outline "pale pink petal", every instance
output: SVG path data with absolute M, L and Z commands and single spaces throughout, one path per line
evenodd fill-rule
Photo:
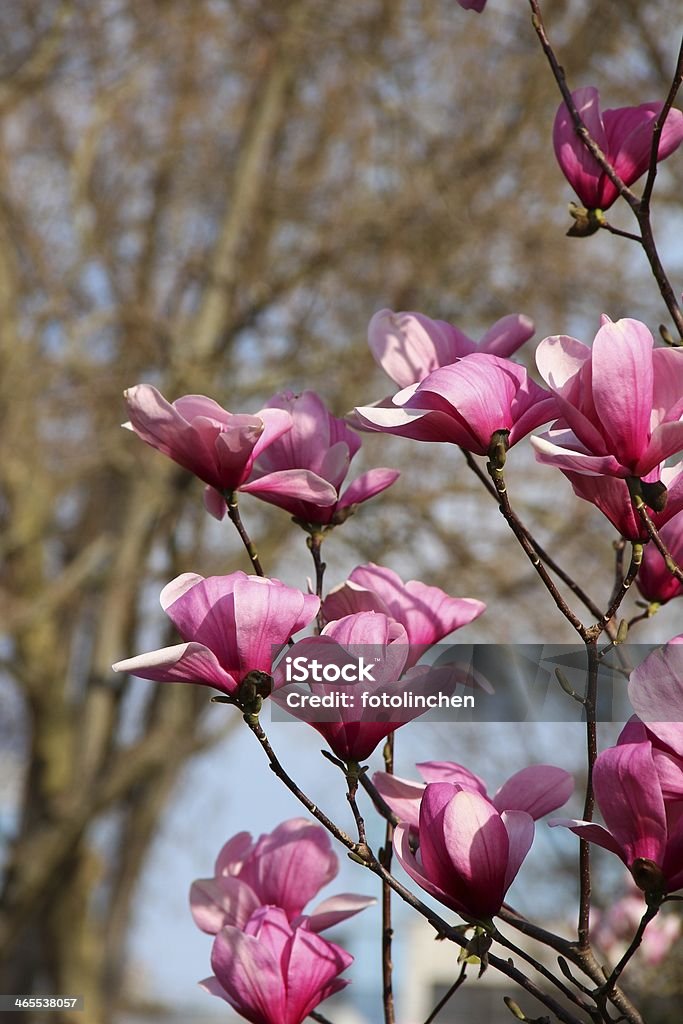
M 326 622 L 336 620 L 357 612 L 368 611 L 375 611 L 390 615 L 390 610 L 378 594 L 356 583 L 351 577 L 348 581 L 332 589 L 322 603 L 323 616 Z
M 207 485 L 204 490 L 203 497 L 204 506 L 209 514 L 220 522 L 224 518 L 227 510 L 225 497 L 214 487 Z
M 249 481 L 240 488 L 241 492 L 251 494 L 289 511 L 299 503 L 306 502 L 322 507 L 329 507 L 337 502 L 337 491 L 328 481 L 307 469 L 286 469 L 268 473 Z
M 318 933 L 327 929 L 353 916 L 377 902 L 374 897 L 368 897 L 357 894 L 343 893 L 322 901 L 307 917 L 307 927 L 312 931 Z
M 258 669 L 267 672 L 271 671 L 274 648 L 284 643 L 291 634 L 313 619 L 319 607 L 319 599 L 313 595 L 304 595 L 299 591 L 270 580 L 250 576 L 247 580 L 235 582 L 234 627 L 241 666 L 247 671 Z
M 382 772 L 378 772 L 373 775 L 373 783 L 382 797 L 400 821 L 410 827 L 417 829 L 419 824 L 419 807 L 426 785 L 408 780 Z
M 664 647 L 653 652 L 631 674 L 628 689 L 629 699 L 638 716 L 646 723 L 649 730 L 677 755 L 683 757 L 683 645 L 671 642 Z
M 478 345 L 478 350 L 500 357 L 508 357 L 515 353 L 533 334 L 535 330 L 534 322 L 527 316 L 520 314 L 511 314 L 498 320 L 484 335 Z
M 215 876 L 226 875 L 238 875 L 246 858 L 252 851 L 254 844 L 251 834 L 247 832 L 240 832 L 235 835 L 223 845 L 216 859 L 214 870 Z
M 452 762 L 428 761 L 416 764 L 417 769 L 426 783 L 441 782 L 447 782 L 478 793 L 487 797 L 486 785 L 481 778 L 462 765 Z
M 196 880 L 192 885 L 190 892 L 190 903 L 192 916 L 196 925 L 204 932 L 215 935 L 227 924 L 243 929 L 249 919 L 261 904 L 259 899 L 251 887 L 235 877 L 226 875 L 217 878 Z
M 385 468 L 374 468 L 361 475 L 346 488 L 339 501 L 337 508 L 342 509 L 361 503 L 380 493 L 392 485 L 400 475 L 399 471 Z
M 447 365 L 457 358 L 475 350 L 475 344 L 461 332 L 443 321 L 433 320 L 419 313 L 405 312 L 396 313 L 384 308 L 372 316 L 368 329 L 368 340 L 372 355 L 388 376 L 402 388 L 420 381 L 439 366 Z
M 650 332 L 644 324 L 632 319 L 622 319 L 616 322 L 603 325 L 596 334 L 592 352 L 592 388 L 596 413 L 611 449 L 624 465 L 635 465 L 647 447 L 653 396 L 653 379 L 652 354 L 654 342 Z
M 347 951 L 312 932 L 300 928 L 295 930 L 291 944 L 286 976 L 287 994 L 286 1016 L 281 1024 L 300 1024 L 316 1006 L 334 992 L 345 986 L 346 981 L 336 977 L 353 962 L 353 958 Z
M 549 827 L 566 827 L 578 836 L 603 848 L 616 855 L 626 863 L 626 859 L 623 849 L 610 832 L 601 825 L 576 819 L 553 819 L 548 821 Z
M 237 680 L 221 666 L 213 652 L 203 645 L 196 643 L 186 643 L 150 652 L 115 663 L 112 667 L 115 672 L 126 672 L 150 680 L 166 682 L 188 682 L 211 686 L 229 695 L 233 694 L 237 687 Z

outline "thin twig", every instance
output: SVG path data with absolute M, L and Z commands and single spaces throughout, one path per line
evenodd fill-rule
M 625 952 L 608 977 L 604 985 L 604 989 L 597 998 L 598 1004 L 604 1007 L 606 1000 L 612 993 L 621 974 L 641 944 L 646 927 L 659 911 L 659 905 L 650 905 L 646 910 L 642 917 L 635 935 Z
M 593 780 L 593 771 L 598 754 L 596 716 L 598 669 L 599 663 L 597 646 L 598 634 L 585 639 L 588 662 L 588 676 L 584 701 L 586 717 L 587 775 L 583 816 L 583 820 L 588 822 L 592 821 L 595 803 Z M 591 888 L 590 843 L 586 840 L 580 838 L 579 859 L 579 884 L 580 888 L 579 901 L 578 936 L 579 945 L 582 950 L 589 948 Z
M 466 972 L 467 964 L 463 962 L 459 975 L 453 984 L 439 1001 L 424 1022 L 424 1024 L 431 1024 L 441 1010 L 460 987 L 466 979 Z
M 395 1024 L 395 1011 L 393 995 L 393 962 L 392 951 L 393 929 L 392 920 L 391 889 L 386 881 L 382 879 L 382 932 L 381 955 L 383 1003 L 385 1024 Z M 384 846 L 379 853 L 380 862 L 387 872 L 391 872 L 394 827 L 392 821 L 387 818 L 385 830 Z M 392 733 L 386 740 L 383 752 L 386 774 L 393 775 L 394 770 L 394 748 L 395 738 Z
M 584 640 L 586 635 L 586 628 L 567 603 L 550 576 L 518 518 L 511 507 L 502 470 L 488 461 L 487 468 L 496 490 L 500 510 L 561 613 Z
M 235 526 L 247 552 L 255 572 L 258 576 L 265 577 L 255 546 L 245 528 L 240 515 L 238 505 L 237 491 L 232 491 L 225 496 L 228 515 Z
M 315 570 L 315 593 L 322 602 L 324 574 L 326 569 L 326 563 L 322 561 L 321 553 L 322 543 L 324 538 L 322 533 L 317 532 L 309 535 L 307 539 L 307 545 L 311 553 L 313 559 Z M 317 614 L 317 626 L 318 632 L 322 632 L 324 625 L 322 607 Z
M 601 609 L 580 586 L 544 549 L 518 517 L 519 527 L 523 532 L 539 557 L 546 565 L 577 597 L 596 618 L 601 616 Z M 496 489 L 476 461 L 470 452 L 465 449 L 461 448 L 468 466 L 481 482 L 491 496 L 498 502 L 498 495 Z
M 676 67 L 670 89 L 663 106 L 655 121 L 652 134 L 652 142 L 648 172 L 640 204 L 642 210 L 648 211 L 657 173 L 659 144 L 664 125 L 683 81 L 683 38 L 682 38 Z
M 683 582 L 683 569 L 677 564 L 661 537 L 656 527 L 647 511 L 644 501 L 639 495 L 634 495 L 632 498 L 634 506 L 646 529 L 650 538 L 653 542 L 662 556 L 669 571 L 679 581 Z
M 631 240 L 637 242 L 638 244 L 642 244 L 642 236 L 615 227 L 605 220 L 603 219 L 600 224 L 600 228 L 607 231 L 613 235 Z

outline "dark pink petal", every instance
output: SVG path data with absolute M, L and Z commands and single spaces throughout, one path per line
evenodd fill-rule
M 648 169 L 652 144 L 652 133 L 654 122 L 662 107 L 662 103 L 654 102 L 638 106 L 605 111 L 603 116 L 610 152 L 616 172 L 628 186 L 633 183 Z M 675 150 L 683 138 L 683 116 L 678 110 L 671 110 L 667 118 L 658 149 L 658 160 L 663 160 Z
M 506 893 L 514 880 L 533 842 L 535 829 L 533 817 L 522 810 L 506 810 L 500 815 L 508 835 L 509 847 L 507 866 L 504 883 L 504 889 Z
M 455 898 L 435 884 L 426 873 L 424 867 L 412 851 L 410 843 L 411 837 L 411 831 L 407 824 L 401 824 L 396 827 L 393 840 L 394 850 L 398 860 L 408 875 L 427 892 L 445 905 L 459 912 L 463 912 L 464 908 Z
M 233 694 L 237 687 L 237 680 L 221 666 L 213 652 L 201 644 L 195 643 L 187 643 L 154 651 L 115 663 L 112 667 L 115 672 L 126 672 L 139 677 L 156 681 L 196 683 L 211 686 L 227 694 Z
M 635 744 L 624 744 L 604 750 L 599 756 L 595 764 L 593 775 L 596 798 L 607 827 L 617 843 L 623 849 L 627 865 L 631 865 L 636 858 L 647 858 L 661 865 L 666 844 L 667 830 L 666 817 L 661 787 L 653 759 L 651 743 L 644 742 Z
M 261 904 L 271 904 L 283 908 L 290 919 L 300 913 L 306 904 L 318 893 L 320 889 L 336 876 L 338 869 L 337 855 L 332 851 L 328 834 L 319 826 L 313 824 L 306 819 L 299 818 L 285 821 L 272 832 L 261 837 L 240 872 L 240 880 L 248 884 L 257 895 Z
M 339 501 L 337 506 L 340 510 L 365 501 L 380 493 L 392 485 L 400 475 L 399 471 L 386 468 L 374 468 L 361 475 L 346 488 Z
M 678 348 L 655 348 L 652 354 L 653 366 L 653 412 L 651 425 L 653 429 L 666 420 L 679 420 L 683 414 L 683 352 Z
M 272 580 L 254 577 L 236 581 L 234 593 L 234 627 L 241 668 L 246 672 L 257 669 L 267 672 L 271 671 L 274 647 L 284 644 L 291 634 L 314 619 L 320 603 L 318 598 L 312 595 L 304 595 L 299 591 Z
M 218 982 L 225 993 L 225 998 L 236 1011 L 254 1024 L 281 1024 L 285 1019 L 286 993 L 285 984 L 279 965 L 268 948 L 254 936 L 246 934 L 240 929 L 227 926 L 216 936 L 211 955 L 211 964 Z
M 224 518 L 227 510 L 226 501 L 222 493 L 212 486 L 208 485 L 204 488 L 203 498 L 204 506 L 209 514 L 220 522 Z
M 353 962 L 353 957 L 345 950 L 314 933 L 299 927 L 294 933 L 291 943 L 286 979 L 287 991 L 286 1015 L 281 1024 L 300 1024 L 315 1007 L 340 987 L 337 976 Z
M 517 772 L 500 788 L 492 799 L 494 806 L 501 812 L 509 810 L 526 811 L 535 821 L 562 806 L 570 797 L 574 788 L 574 779 L 570 774 L 562 769 L 548 765 L 534 765 Z
M 234 592 L 236 585 L 249 579 L 243 572 L 239 571 L 227 576 L 217 576 L 205 578 L 189 573 L 183 574 L 172 581 L 162 590 L 160 601 L 164 610 L 174 624 L 183 639 L 201 643 L 214 652 L 220 663 L 228 671 L 239 674 L 240 666 L 235 635 L 235 605 Z
M 451 853 L 447 845 L 444 833 L 444 819 L 447 807 L 460 791 L 459 787 L 448 783 L 434 783 L 428 785 L 423 794 L 419 814 L 420 856 L 425 875 L 439 888 L 445 892 L 454 893 L 454 874 Z
M 216 436 L 214 442 L 215 460 L 218 470 L 218 477 L 224 490 L 235 490 L 247 479 L 253 462 L 255 446 L 264 433 L 264 423 L 258 416 L 234 415 L 231 419 L 230 426 Z M 197 428 L 202 421 L 194 421 L 193 425 Z
M 472 10 L 480 14 L 484 10 L 487 0 L 457 0 L 457 1 L 461 7 L 466 10 Z
M 343 893 L 322 901 L 306 918 L 307 926 L 311 931 L 318 933 L 327 929 L 353 916 L 377 902 L 374 897 L 368 897 L 357 894 Z
M 574 123 L 566 106 L 563 102 L 557 111 L 553 131 L 553 144 L 557 160 L 565 176 L 584 205 L 591 209 L 606 205 L 602 195 L 600 185 L 603 173 L 599 165 L 576 134 Z M 594 87 L 586 87 L 572 92 L 572 97 L 579 113 L 591 136 L 605 153 L 607 148 L 607 140 L 600 112 L 598 92 Z
M 443 840 L 455 876 L 466 887 L 466 900 L 464 904 L 475 917 L 494 915 L 499 910 L 504 898 L 510 848 L 510 842 L 505 824 L 489 800 L 477 793 L 461 789 L 451 800 L 445 808 L 443 819 Z M 522 843 L 516 839 L 517 851 Z M 422 843 L 422 826 L 419 835 Z
M 264 423 L 264 429 L 257 442 L 252 453 L 252 463 L 274 442 L 291 429 L 292 423 L 292 417 L 286 410 L 277 408 L 264 408 L 255 415 Z

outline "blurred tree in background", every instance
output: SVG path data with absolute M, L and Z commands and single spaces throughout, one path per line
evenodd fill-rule
M 233 411 L 256 411 L 276 389 L 316 387 L 339 415 L 390 390 L 365 348 L 365 325 L 377 308 L 414 309 L 453 321 L 475 338 L 509 311 L 530 314 L 543 334 L 572 331 L 592 338 L 599 314 L 638 316 L 655 326 L 663 316 L 639 251 L 613 236 L 566 241 L 568 189 L 552 157 L 550 134 L 558 97 L 529 27 L 525 3 L 492 3 L 485 19 L 468 16 L 450 0 L 367 0 L 351 4 L 312 0 L 25 0 L 0 6 L 0 450 L 0 595 L 4 763 L 26 766 L 15 789 L 9 776 L 0 798 L 11 814 L 0 903 L 0 992 L 83 992 L 90 1024 L 112 1021 L 122 977 L 131 902 L 160 814 L 187 759 L 216 739 L 203 722 L 208 694 L 199 688 L 146 686 L 142 703 L 127 680 L 112 679 L 110 664 L 136 651 L 161 585 L 181 571 L 227 572 L 248 566 L 231 536 L 206 519 L 197 482 L 120 430 L 123 388 L 143 380 L 154 384 L 169 398 L 205 392 Z M 529 584 L 531 569 L 503 538 L 495 510 L 467 526 L 483 499 L 457 452 L 424 446 L 416 470 L 327 542 L 346 569 L 368 557 L 492 605 L 479 639 L 537 636 L 551 628 Z M 549 1 L 547 17 L 573 86 L 597 84 L 605 107 L 662 98 L 672 64 L 667 26 L 678 21 L 675 0 L 646 5 L 630 0 Z M 609 535 L 593 508 L 545 504 L 545 478 L 529 456 L 523 472 L 533 471 L 531 518 L 560 559 L 586 566 L 610 558 Z M 266 567 L 286 566 L 282 512 L 243 503 Z M 375 464 L 415 466 L 413 445 L 369 437 L 365 445 Z M 667 167 L 662 170 L 660 216 L 674 192 Z M 94 841 L 105 819 L 110 827 L 106 859 Z M 295 584 L 309 571 L 303 537 Z M 586 523 L 598 538 L 586 558 Z

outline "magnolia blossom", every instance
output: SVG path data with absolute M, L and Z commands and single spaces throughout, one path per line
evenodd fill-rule
M 418 312 L 396 312 L 383 308 L 371 318 L 368 329 L 368 342 L 375 361 L 399 387 L 404 388 L 421 381 L 433 371 L 477 351 L 503 357 L 511 356 L 534 332 L 534 322 L 524 315 L 512 314 L 497 321 L 477 343 L 455 326 L 444 321 L 432 319 Z
M 527 812 L 517 810 L 499 811 L 492 802 L 480 793 L 447 781 L 428 784 L 421 799 L 417 832 L 418 849 L 414 852 L 414 832 L 407 823 L 401 823 L 395 830 L 394 845 L 397 856 L 407 873 L 425 890 L 441 902 L 460 913 L 478 919 L 488 919 L 497 913 L 533 841 L 535 821 Z
M 680 777 L 677 787 L 678 797 L 674 800 L 665 798 L 662 781 L 649 739 L 641 742 L 619 744 L 602 752 L 596 760 L 593 772 L 595 796 L 606 826 L 579 820 L 554 820 L 548 824 L 568 827 L 579 837 L 599 845 L 620 857 L 629 869 L 636 883 L 644 892 L 660 895 L 674 891 L 683 885 L 683 806 L 679 795 L 683 790 L 683 772 L 671 761 L 668 773 L 677 771 Z
M 216 935 L 211 956 L 211 963 L 215 976 L 200 983 L 205 990 L 224 999 L 242 1016 L 254 1024 L 300 1024 L 317 1005 L 350 982 L 338 977 L 353 961 L 353 957 L 343 949 L 303 926 L 292 927 L 283 909 L 272 906 L 264 906 L 255 911 L 243 929 L 227 925 Z
M 361 439 L 343 420 L 333 416 L 315 392 L 308 390 L 298 395 L 288 391 L 277 394 L 266 404 L 269 410 L 290 415 L 292 429 L 281 436 L 258 458 L 249 482 L 249 492 L 286 510 L 303 523 L 315 525 L 328 525 L 340 522 L 353 512 L 354 507 L 388 488 L 399 476 L 398 471 L 382 468 L 371 469 L 350 484 L 343 493 L 341 489 L 353 458 L 361 446 Z M 271 487 L 270 481 L 282 472 L 305 471 L 325 493 L 331 492 L 331 500 L 316 501 L 303 487 L 299 493 Z
M 437 643 L 449 634 L 474 620 L 485 611 L 485 604 L 475 599 L 452 598 L 439 588 L 426 585 L 418 581 L 403 582 L 394 571 L 372 563 L 368 563 L 353 570 L 347 581 L 331 591 L 322 603 L 322 613 L 327 622 L 361 611 L 378 611 L 392 618 L 404 626 L 411 649 L 408 659 L 408 666 L 414 664 L 421 656 L 423 648 Z
M 647 541 L 649 537 L 646 527 L 635 509 L 627 483 L 623 478 L 611 476 L 592 476 L 562 469 L 563 473 L 570 482 L 575 494 L 582 499 L 592 503 L 606 516 L 624 538 L 631 541 Z M 649 511 L 650 518 L 659 530 L 683 509 L 683 463 L 668 468 L 661 464 L 642 477 L 644 484 L 661 482 L 667 489 L 667 499 L 663 511 Z M 646 559 L 655 550 L 652 544 L 645 552 Z
M 613 963 L 618 962 L 627 950 L 647 909 L 647 904 L 641 892 L 635 886 L 631 885 L 628 893 L 611 906 L 605 913 L 593 914 L 594 930 L 591 937 L 596 944 L 609 956 Z M 647 924 L 637 955 L 642 962 L 651 967 L 657 966 L 662 963 L 680 936 L 682 924 L 680 917 L 673 913 L 665 914 L 661 913 Z
M 667 568 L 664 558 L 654 544 L 649 544 L 645 549 L 642 563 L 637 580 L 638 589 L 646 600 L 663 604 L 683 594 L 683 584 Z M 683 564 L 683 511 L 680 512 L 659 530 L 661 538 L 676 563 Z M 669 505 L 671 501 L 671 493 L 669 493 Z
M 482 779 L 463 766 L 456 763 L 428 761 L 415 765 L 424 780 L 423 784 L 383 772 L 374 773 L 373 783 L 387 804 L 402 822 L 411 828 L 418 829 L 421 802 L 428 785 L 438 782 L 447 782 L 487 798 L 499 812 L 514 810 L 524 811 L 535 820 L 559 808 L 569 799 L 574 788 L 574 780 L 568 772 L 552 765 L 535 765 L 527 767 L 514 774 L 490 798 Z
M 663 105 L 658 101 L 636 106 L 600 111 L 598 90 L 592 86 L 573 91 L 572 97 L 579 113 L 591 136 L 626 186 L 635 182 L 649 167 L 654 123 Z M 553 141 L 556 157 L 564 174 L 585 206 L 591 209 L 608 209 L 619 195 L 617 189 L 577 135 L 571 115 L 563 102 L 556 115 L 553 132 Z M 673 108 L 667 115 L 658 146 L 658 160 L 663 160 L 677 149 L 683 139 L 683 113 Z
M 462 8 L 466 10 L 473 10 L 479 13 L 482 12 L 486 4 L 487 0 L 456 0 Z
M 124 392 L 131 423 L 125 424 L 149 445 L 157 449 L 207 484 L 204 497 L 207 510 L 219 520 L 224 516 L 226 509 L 225 495 L 237 490 L 259 493 L 265 486 L 270 494 L 280 493 L 313 501 L 322 506 L 334 504 L 336 495 L 330 484 L 301 467 L 291 468 L 274 472 L 254 486 L 247 482 L 256 459 L 272 444 L 292 429 L 292 418 L 285 410 L 273 408 L 262 409 L 256 414 L 232 414 L 207 397 L 189 394 L 170 404 L 152 385 L 140 384 Z
M 645 724 L 649 733 L 653 734 L 657 741 L 679 758 L 683 758 L 683 634 L 648 656 L 631 674 L 628 687 L 629 700 L 636 713 Z
M 360 420 L 374 429 L 423 441 L 445 441 L 459 445 L 476 454 L 487 455 L 494 435 L 502 431 L 509 448 L 532 430 L 556 416 L 558 412 L 554 397 L 531 380 L 523 366 L 484 352 L 466 356 L 455 363 L 435 370 L 418 384 L 404 389 L 393 398 L 393 407 L 365 406 L 355 410 Z
M 654 349 L 653 337 L 645 325 L 636 320 L 624 319 L 614 322 L 604 315 L 592 348 L 569 336 L 550 337 L 541 342 L 537 351 L 537 364 L 541 375 L 555 394 L 561 418 L 544 435 L 532 438 L 537 460 L 567 471 L 593 475 L 643 478 L 667 458 L 683 449 L 683 352 L 673 348 Z
M 140 677 L 159 681 L 200 683 L 233 695 L 246 675 L 255 670 L 270 673 L 274 647 L 280 646 L 315 618 L 320 603 L 318 598 L 287 586 L 276 580 L 247 575 L 240 571 L 230 575 L 205 578 L 193 573 L 182 574 L 163 588 L 160 599 L 161 605 L 185 642 L 118 662 L 113 667 L 114 671 L 131 673 Z
M 280 907 L 294 927 L 305 922 L 308 929 L 318 933 L 355 914 L 375 902 L 373 898 L 352 894 L 342 894 L 326 899 L 308 915 L 302 916 L 305 907 L 312 898 L 337 875 L 339 864 L 325 829 L 302 818 L 286 820 L 270 833 L 262 835 L 255 843 L 248 832 L 238 833 L 224 845 L 217 857 L 213 878 L 195 880 L 190 890 L 190 906 L 195 923 L 204 932 L 216 934 L 226 925 L 244 928 L 251 917 L 260 906 L 269 905 Z
M 411 718 L 424 711 L 389 715 L 363 705 L 360 694 L 362 690 L 374 696 L 383 694 L 400 695 L 407 689 L 414 689 L 421 670 L 415 669 L 402 677 L 409 653 L 407 632 L 402 625 L 380 612 L 369 611 L 350 615 L 326 625 L 320 636 L 304 638 L 288 650 L 287 662 L 295 665 L 300 657 L 309 665 L 316 661 L 340 675 L 341 682 L 312 681 L 301 693 L 301 710 L 291 701 L 295 691 L 286 685 L 286 671 L 281 663 L 277 673 L 274 699 L 288 710 L 309 723 L 324 736 L 332 751 L 344 761 L 361 761 L 367 758 L 381 741 Z M 319 709 L 303 701 L 311 690 L 317 698 L 333 697 L 332 707 Z M 367 669 L 367 674 L 360 678 L 357 668 L 360 664 Z M 351 670 L 346 681 L 339 673 L 346 667 Z M 344 700 L 346 693 L 354 695 L 354 700 Z

